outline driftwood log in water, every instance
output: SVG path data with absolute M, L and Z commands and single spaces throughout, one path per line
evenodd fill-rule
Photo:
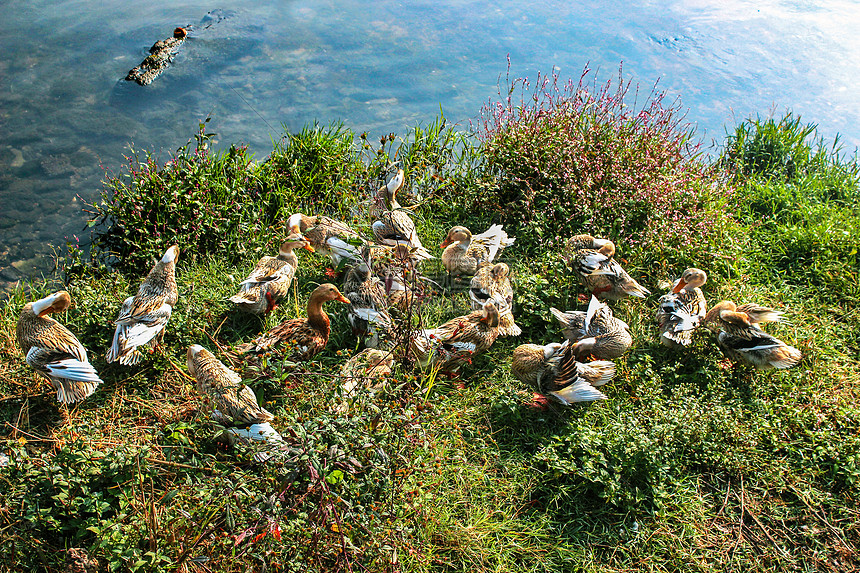
M 166 68 L 178 52 L 179 48 L 184 42 L 187 36 L 186 30 L 182 27 L 178 27 L 174 30 L 173 37 L 156 42 L 150 49 L 150 55 L 143 60 L 141 64 L 130 70 L 125 78 L 126 81 L 134 81 L 140 85 L 147 85 L 157 78 Z

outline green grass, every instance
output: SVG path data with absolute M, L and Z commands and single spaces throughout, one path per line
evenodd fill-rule
M 518 343 L 560 341 L 560 328 L 551 322 L 548 307 L 581 308 L 578 283 L 563 268 L 548 229 L 520 228 L 517 243 L 504 254 L 515 282 L 517 321 L 525 331 L 517 340 L 501 339 L 453 380 L 400 366 L 379 394 L 360 393 L 344 413 L 337 374 L 357 346 L 339 304 L 328 303 L 333 333 L 326 350 L 309 363 L 284 367 L 276 353 L 265 360 L 234 365 L 270 412 L 290 447 L 273 463 L 255 463 L 257 447 L 225 444 L 184 366 L 187 346 L 200 343 L 225 361 L 224 349 L 300 313 L 313 286 L 329 280 L 327 260 L 302 251 L 294 292 L 265 320 L 238 314 L 227 299 L 257 259 L 276 245 L 283 213 L 313 206 L 309 198 L 321 187 L 320 210 L 346 214 L 366 233 L 363 201 L 384 182 L 394 160 L 407 169 L 407 190 L 425 246 L 437 244 L 451 225 L 465 221 L 480 232 L 490 214 L 468 210 L 470 192 L 484 197 L 509 184 L 488 174 L 480 146 L 446 128 L 441 118 L 427 127 L 373 144 L 340 126 L 291 134 L 274 152 L 281 174 L 251 177 L 280 214 L 242 240 L 253 246 L 240 255 L 232 249 L 240 238 L 225 233 L 225 245 L 204 246 L 183 235 L 177 277 L 181 293 L 161 349 L 135 368 L 106 365 L 103 359 L 119 304 L 143 277 L 134 265 L 109 273 L 100 260 L 72 251 L 55 283 L 37 282 L 13 293 L 0 311 L 0 451 L 12 459 L 0 472 L 0 569 L 66 571 L 70 548 L 83 548 L 106 569 L 117 571 L 403 571 L 413 572 L 852 571 L 857 569 L 860 445 L 860 331 L 856 245 L 860 219 L 855 162 L 838 154 L 816 155 L 814 133 L 795 121 L 744 123 L 727 142 L 726 153 L 707 173 L 737 190 L 729 210 L 714 192 L 699 197 L 708 212 L 722 212 L 704 236 L 691 235 L 685 249 L 654 251 L 642 243 L 622 243 L 619 255 L 630 272 L 654 293 L 649 299 L 613 302 L 614 313 L 630 325 L 634 341 L 601 403 L 540 411 L 529 407 L 532 390 L 511 377 L 510 355 Z M 761 372 L 725 362 L 709 332 L 700 332 L 689 350 L 679 353 L 660 346 L 653 320 L 659 281 L 673 279 L 689 264 L 709 271 L 705 294 L 711 304 L 724 299 L 762 304 L 786 311 L 787 324 L 768 325 L 768 330 L 803 351 L 804 360 L 792 370 Z M 49 385 L 27 366 L 13 336 L 21 305 L 55 289 L 62 282 L 75 304 L 58 318 L 80 337 L 105 382 L 92 397 L 67 411 L 57 405 Z M 419 311 L 428 325 L 468 312 L 466 294 L 437 296 Z M 762 143 L 745 152 L 742 168 L 724 172 L 742 136 L 758 142 L 777 133 L 785 140 L 776 159 L 756 160 Z M 220 181 L 230 150 L 195 166 L 197 180 Z M 786 156 L 796 164 L 814 165 L 801 176 L 768 166 L 787 164 Z M 257 174 L 275 168 L 276 159 L 258 164 L 242 160 L 243 169 Z M 152 260 L 164 250 L 155 239 L 137 258 Z M 156 164 L 144 180 L 166 175 Z M 338 159 L 325 167 L 320 155 Z M 803 163 L 805 149 L 816 159 Z

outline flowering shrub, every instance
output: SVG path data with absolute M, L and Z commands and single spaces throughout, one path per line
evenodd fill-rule
M 508 80 L 508 95 L 483 107 L 477 133 L 492 185 L 479 199 L 482 207 L 496 213 L 517 234 L 519 247 L 534 249 L 554 237 L 541 236 L 540 229 L 562 237 L 586 231 L 655 250 L 687 244 L 690 238 L 709 234 L 721 215 L 709 206 L 709 198 L 716 195 L 716 185 L 704 163 L 699 160 L 699 144 L 693 141 L 694 130 L 685 120 L 677 101 L 667 104 L 664 92 L 652 91 L 640 106 L 636 100 L 639 94 L 621 76 L 600 86 L 586 84 L 590 71 L 586 67 L 578 82 L 570 81 L 560 86 L 558 75 L 539 75 L 534 86 L 526 79 Z M 519 89 L 523 94 L 518 102 L 512 94 Z
M 165 165 L 159 165 L 155 157 L 148 153 L 141 157 L 136 152 L 127 157 L 128 163 L 125 174 L 107 179 L 101 194 L 101 201 L 93 206 L 90 225 L 95 227 L 94 245 L 118 268 L 139 273 L 147 271 L 154 260 L 171 244 L 178 243 L 182 252 L 192 248 L 195 253 L 217 252 L 226 257 L 241 255 L 250 236 L 255 236 L 265 222 L 265 204 L 255 177 L 257 167 L 245 147 L 232 146 L 224 153 L 212 153 L 207 142 L 212 136 L 204 132 L 205 123 L 201 123 L 196 146 L 192 149 L 190 143 L 180 148 Z
M 170 244 L 178 243 L 185 256 L 213 253 L 231 263 L 278 247 L 288 215 L 298 210 L 339 215 L 352 203 L 350 188 L 363 166 L 352 151 L 352 134 L 337 127 L 324 130 L 307 128 L 298 134 L 287 134 L 285 145 L 278 144 L 266 162 L 257 165 L 245 146 L 232 146 L 224 152 L 212 152 L 203 121 L 196 136 L 196 147 L 189 144 L 180 148 L 165 165 L 160 165 L 152 155 L 130 155 L 125 174 L 106 179 L 100 202 L 92 206 L 92 226 L 96 227 L 94 244 L 114 267 L 139 273 L 145 272 Z

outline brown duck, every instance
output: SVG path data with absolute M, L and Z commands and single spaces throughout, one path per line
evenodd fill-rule
M 519 336 L 523 331 L 515 322 L 512 311 L 513 297 L 513 291 L 509 277 L 509 266 L 503 262 L 493 265 L 483 262 L 478 271 L 472 279 L 469 292 L 472 310 L 480 309 L 487 300 L 493 299 L 497 304 L 500 316 L 499 336 Z
M 436 328 L 420 330 L 412 336 L 410 347 L 421 368 L 430 365 L 436 366 L 445 371 L 455 371 L 474 356 L 489 349 L 498 337 L 499 325 L 499 313 L 492 301 L 487 301 L 482 308 L 467 315 L 455 318 Z
M 147 345 L 152 348 L 156 342 L 156 337 L 163 337 L 163 333 L 172 312 L 172 308 L 178 300 L 178 290 L 175 278 L 175 266 L 179 251 L 178 245 L 173 245 L 168 249 L 160 260 L 156 263 L 139 288 L 138 293 L 124 301 L 115 322 L 116 328 L 112 344 L 106 356 L 108 363 L 118 361 L 124 365 L 133 365 L 138 363 L 143 355 L 138 348 Z
M 443 265 L 449 274 L 456 276 L 461 275 L 474 275 L 482 262 L 492 263 L 501 251 L 506 247 L 514 243 L 515 239 L 507 235 L 501 225 L 495 224 L 483 233 L 473 236 L 470 230 L 463 226 L 456 226 L 450 229 L 440 246 L 444 250 L 441 258 Z
M 760 369 L 785 369 L 795 366 L 802 358 L 802 352 L 760 329 L 758 323 L 771 322 L 782 322 L 782 312 L 752 303 L 737 306 L 731 301 L 722 301 L 713 307 L 702 320 L 701 324 L 719 329 L 717 344 L 726 356 L 736 362 L 744 362 Z
M 579 358 L 590 355 L 597 359 L 607 360 L 619 357 L 632 345 L 632 338 L 628 331 L 629 327 L 626 323 L 614 317 L 611 310 L 606 304 L 600 301 L 593 295 L 587 311 L 575 311 L 563 312 L 553 308 L 549 309 L 563 327 L 565 336 L 571 343 L 571 349 Z
M 359 385 L 363 384 L 370 388 L 374 388 L 385 378 L 391 374 L 395 356 L 392 350 L 388 349 L 366 348 L 349 359 L 341 369 L 341 375 L 343 379 L 343 389 L 348 397 L 354 396 Z
M 255 314 L 262 314 L 272 311 L 288 293 L 298 265 L 298 258 L 293 251 L 297 248 L 302 248 L 314 252 L 313 248 L 305 238 L 298 234 L 294 234 L 287 237 L 282 244 L 277 257 L 266 256 L 260 259 L 254 269 L 241 284 L 241 290 L 229 299 L 239 305 L 240 309 Z
M 522 344 L 514 350 L 511 369 L 514 376 L 522 381 L 535 386 L 542 395 L 551 396 L 566 405 L 574 403 L 601 400 L 607 397 L 595 388 L 602 386 L 615 376 L 615 365 L 610 361 L 593 361 L 586 363 L 578 362 L 570 342 L 552 343 L 542 346 L 534 344 Z
M 307 305 L 307 318 L 297 318 L 286 321 L 280 324 L 251 342 L 237 347 L 239 353 L 260 352 L 279 344 L 291 345 L 295 348 L 294 353 L 299 360 L 307 360 L 319 353 L 326 346 L 330 332 L 330 321 L 322 307 L 325 302 L 333 300 L 348 304 L 350 300 L 343 296 L 336 286 L 330 283 L 324 283 L 318 287 L 311 293 Z
M 404 179 L 404 173 L 401 168 L 388 184 L 380 188 L 374 198 L 374 208 L 370 213 L 378 218 L 372 225 L 374 236 L 380 244 L 392 246 L 401 244 L 408 247 L 411 254 L 419 259 L 430 259 L 434 258 L 423 246 L 418 235 L 413 221 L 409 214 L 399 203 L 396 198 L 397 191 L 402 187 Z
M 67 291 L 58 291 L 46 297 L 27 304 L 23 307 L 17 325 L 16 331 L 18 342 L 26 358 L 26 362 L 39 373 L 47 378 L 57 391 L 57 398 L 60 403 L 67 404 L 80 401 L 91 395 L 102 381 L 93 366 L 89 363 L 86 350 L 74 334 L 47 314 L 65 311 L 71 304 L 70 296 Z
M 707 277 L 706 272 L 696 268 L 687 268 L 674 284 L 672 290 L 659 299 L 655 318 L 661 333 L 660 340 L 663 345 L 672 348 L 687 346 L 693 342 L 692 333 L 697 328 L 707 312 L 707 302 L 700 287 L 706 283 Z
M 387 311 L 388 303 L 383 282 L 377 277 L 372 274 L 367 264 L 361 263 L 349 269 L 344 280 L 343 289 L 346 297 L 350 302 L 347 311 L 347 318 L 352 328 L 353 334 L 360 338 L 369 347 L 378 347 L 380 339 L 385 337 L 392 325 L 390 316 Z
M 242 383 L 241 377 L 222 363 L 210 352 L 199 345 L 192 345 L 187 352 L 187 365 L 189 372 L 196 378 L 198 391 L 213 401 L 219 417 L 226 417 L 236 425 L 247 425 L 268 422 L 274 419 L 273 415 L 259 405 L 255 394 L 249 386 Z
M 364 242 L 357 232 L 345 223 L 323 215 L 308 216 L 301 213 L 294 213 L 288 219 L 287 225 L 291 234 L 302 234 L 316 251 L 330 257 L 334 265 L 338 266 L 344 259 L 349 265 L 361 261 L 360 245 Z
M 596 296 L 602 299 L 617 300 L 629 296 L 644 298 L 650 292 L 633 279 L 614 258 L 615 246 L 611 240 L 594 238 L 590 235 L 584 234 L 575 236 L 568 240 L 566 248 L 568 263 L 577 275 L 581 283 Z

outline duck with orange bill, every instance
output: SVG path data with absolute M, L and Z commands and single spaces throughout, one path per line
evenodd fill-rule
M 336 301 L 349 304 L 350 300 L 341 293 L 336 286 L 330 283 L 324 283 L 316 288 L 310 295 L 306 308 L 307 316 L 285 321 L 250 342 L 237 347 L 238 353 L 258 353 L 272 348 L 278 345 L 284 345 L 292 347 L 291 354 L 300 360 L 308 360 L 323 350 L 327 344 L 331 329 L 329 317 L 323 309 L 323 303 L 330 301 Z
M 700 287 L 706 283 L 707 277 L 706 272 L 696 268 L 688 268 L 683 272 L 681 277 L 675 281 L 671 291 L 659 299 L 655 318 L 661 333 L 660 338 L 662 344 L 671 348 L 689 346 L 692 342 L 692 333 L 697 328 L 707 312 L 707 302 Z
M 451 228 L 440 246 L 443 250 L 442 257 L 442 263 L 449 274 L 453 276 L 467 275 L 472 277 L 477 271 L 480 264 L 494 262 L 502 250 L 514 243 L 515 238 L 508 236 L 501 225 L 495 224 L 483 233 L 474 236 L 469 229 L 459 225 Z
M 302 234 L 305 238 L 316 251 L 331 258 L 332 262 L 336 267 L 341 265 L 342 261 L 350 265 L 361 261 L 361 247 L 365 242 L 358 233 L 345 223 L 323 215 L 310 216 L 300 213 L 294 213 L 288 218 L 287 225 L 291 234 Z
M 753 303 L 749 303 L 738 306 L 732 301 L 722 301 L 710 309 L 700 323 L 718 331 L 718 345 L 725 355 L 734 362 L 750 364 L 759 369 L 786 369 L 795 366 L 802 358 L 802 352 L 764 331 L 757 325 L 768 322 L 784 322 L 782 312 Z
M 245 311 L 258 315 L 272 311 L 288 293 L 298 266 L 298 258 L 293 251 L 297 248 L 301 248 L 314 252 L 308 241 L 298 233 L 287 237 L 281 246 L 277 257 L 266 256 L 261 259 L 247 278 L 240 283 L 240 291 L 229 299 Z
M 611 240 L 596 238 L 586 234 L 581 234 L 573 237 L 566 242 L 566 257 L 568 264 L 576 274 L 580 282 L 596 296 L 601 299 L 617 300 L 630 296 L 643 298 L 651 292 L 642 286 L 628 274 L 614 258 L 615 252 L 615 245 Z

